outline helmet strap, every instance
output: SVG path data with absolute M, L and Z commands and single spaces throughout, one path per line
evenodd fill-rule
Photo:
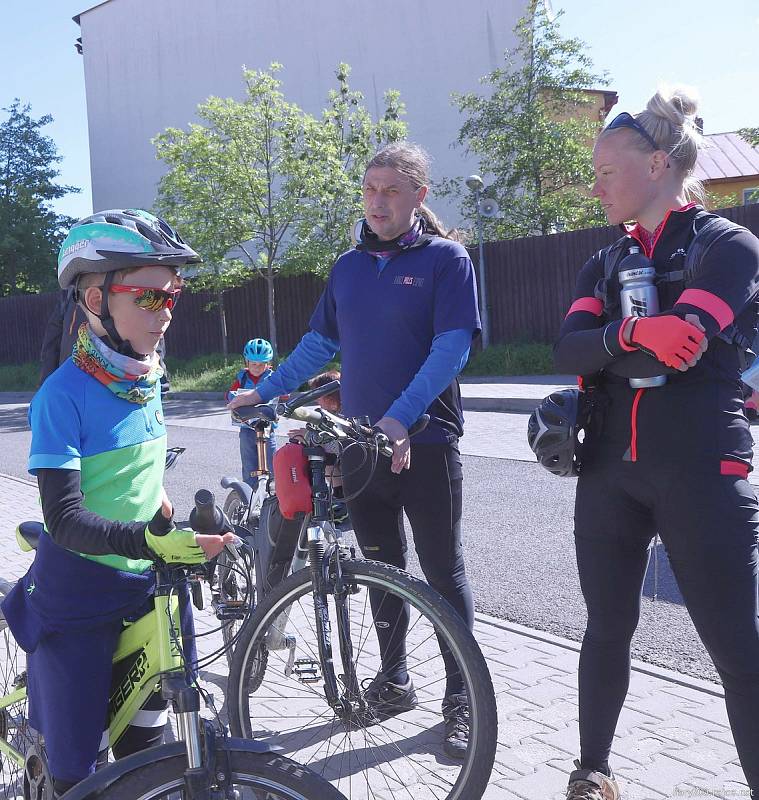
M 110 313 L 108 300 L 115 273 L 113 272 L 106 272 L 101 288 L 102 295 L 101 306 L 101 314 L 96 314 L 89 309 L 86 309 L 95 315 L 99 320 L 106 332 L 106 344 L 115 351 L 127 357 L 139 360 L 144 360 L 147 354 L 140 354 L 135 351 L 129 341 L 123 339 L 116 329 L 115 322 Z

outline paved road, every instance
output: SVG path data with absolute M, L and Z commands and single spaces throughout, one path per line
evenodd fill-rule
M 585 612 L 579 590 L 573 552 L 572 527 L 574 480 L 554 478 L 535 464 L 524 437 L 526 415 L 468 411 L 467 432 L 461 443 L 465 472 L 465 542 L 469 573 L 474 586 L 477 609 L 494 616 L 579 641 L 584 630 Z M 239 474 L 238 435 L 229 425 L 227 415 L 204 401 L 167 402 L 166 408 L 171 444 L 188 448 L 176 469 L 167 474 L 166 486 L 180 513 L 190 510 L 193 492 L 201 486 L 222 492 L 218 479 L 224 474 Z M 661 569 L 659 601 L 644 600 L 641 622 L 634 643 L 634 656 L 650 663 L 709 680 L 718 678 L 683 606 L 665 599 L 680 599 L 667 568 Z M 0 405 L 0 472 L 25 478 L 29 439 L 25 406 Z M 418 565 L 412 560 L 411 569 L 418 572 Z M 649 593 L 654 580 L 648 578 Z

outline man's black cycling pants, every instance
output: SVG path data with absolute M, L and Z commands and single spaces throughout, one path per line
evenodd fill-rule
M 639 463 L 596 461 L 586 465 L 578 481 L 575 511 L 575 543 L 581 587 L 588 610 L 588 623 L 581 651 L 579 673 L 579 716 L 582 765 L 586 768 L 601 769 L 607 762 L 616 725 L 628 689 L 630 669 L 630 642 L 638 622 L 643 585 L 652 537 L 659 532 L 690 616 L 722 679 L 730 725 L 748 784 L 759 798 L 759 627 L 757 613 L 757 544 L 759 532 L 759 508 L 752 486 L 743 478 L 696 471 L 691 466 L 648 468 Z
M 377 560 L 405 569 L 407 545 L 403 522 L 403 511 L 409 519 L 421 568 L 429 584 L 453 606 L 471 629 L 474 621 L 474 609 L 471 589 L 465 569 L 461 537 L 462 493 L 462 467 L 457 444 L 419 444 L 412 446 L 411 467 L 397 476 L 390 471 L 390 459 L 379 457 L 375 474 L 361 494 L 348 502 L 349 513 L 361 550 L 366 558 Z M 398 599 L 373 589 L 370 595 L 382 660 L 382 672 L 401 680 L 406 672 L 405 636 L 409 621 L 409 609 Z M 359 448 L 349 448 L 343 458 L 343 480 L 346 496 L 350 497 L 364 486 L 369 476 L 369 466 Z M 463 681 L 447 648 L 443 648 L 447 677 L 446 695 L 460 693 L 464 690 Z

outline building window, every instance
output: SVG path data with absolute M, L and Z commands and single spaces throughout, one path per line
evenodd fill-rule
M 752 188 L 748 188 L 743 190 L 743 204 L 746 205 L 753 203 L 759 203 L 759 187 Z

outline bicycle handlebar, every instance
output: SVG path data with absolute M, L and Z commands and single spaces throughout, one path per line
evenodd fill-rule
M 195 493 L 195 508 L 191 511 L 189 521 L 190 526 L 196 533 L 205 534 L 221 534 L 234 530 L 232 524 L 221 509 L 216 505 L 214 493 L 202 488 Z

